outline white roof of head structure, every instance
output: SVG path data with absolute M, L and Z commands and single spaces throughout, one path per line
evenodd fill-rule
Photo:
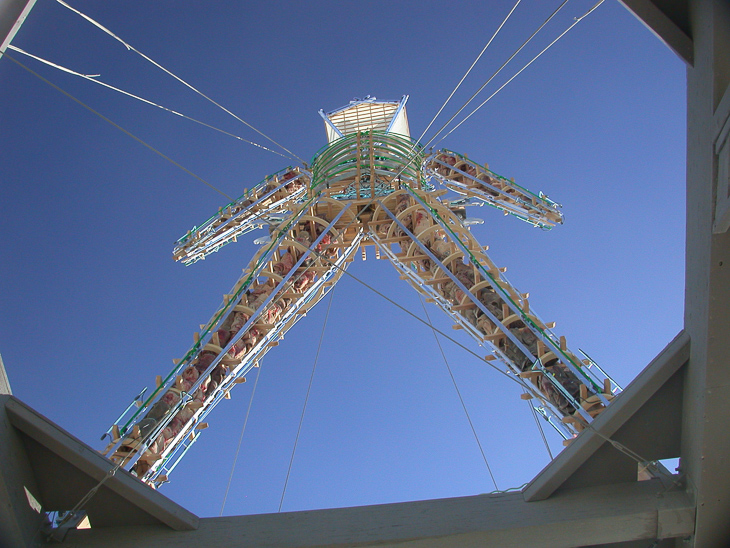
M 394 133 L 410 137 L 408 121 L 405 106 L 409 96 L 405 95 L 398 101 L 377 101 L 375 97 L 368 96 L 363 99 L 355 99 L 345 106 L 327 113 L 322 110 L 318 111 L 325 121 L 325 126 L 329 143 L 347 135 L 361 131 L 372 130 Z

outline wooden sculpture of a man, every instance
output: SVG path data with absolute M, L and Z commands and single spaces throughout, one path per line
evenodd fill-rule
M 397 102 L 381 102 L 369 97 L 323 115 L 330 144 L 314 158 L 311 167 L 287 168 L 270 177 L 177 241 L 174 258 L 189 265 L 257 227 L 269 226 L 270 233 L 216 313 L 195 338 L 195 344 L 139 406 L 109 430 L 108 457 L 131 469 L 146 483 L 159 486 L 199 434 L 203 419 L 255 365 L 258 361 L 338 281 L 360 247 L 375 245 L 378 256 L 388 258 L 412 287 L 451 316 L 455 323 L 491 352 L 487 359 L 499 359 L 516 375 L 535 407 L 567 440 L 574 436 L 608 405 L 617 387 L 569 350 L 563 337 L 557 337 L 531 310 L 527 296 L 510 285 L 467 228 L 465 207 L 483 202 L 541 228 L 549 228 L 562 222 L 559 206 L 541 193 L 535 194 L 463 156 L 444 149 L 429 153 L 410 138 L 405 106 L 407 96 Z

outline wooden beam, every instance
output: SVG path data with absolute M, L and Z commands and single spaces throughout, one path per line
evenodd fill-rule
M 688 21 L 672 20 L 666 11 L 650 0 L 619 0 L 619 2 L 650 30 L 658 38 L 691 67 L 694 63 L 694 42 L 682 26 L 688 25 Z M 674 2 L 676 6 L 682 2 Z M 685 17 L 689 16 L 688 12 Z
M 563 492 L 545 501 L 534 503 L 525 502 L 520 492 L 346 508 L 219 518 L 203 518 L 197 531 L 177 532 L 152 527 L 104 528 L 71 531 L 65 541 L 66 548 L 111 547 L 126 548 L 148 546 L 157 548 L 205 546 L 209 548 L 236 546 L 285 546 L 289 548 L 399 546 L 430 548 L 497 546 L 501 548 L 558 548 L 643 540 L 648 544 L 657 538 L 673 538 L 687 536 L 694 528 L 694 508 L 684 491 L 671 491 L 657 497 L 663 486 L 656 479 L 614 486 Z
M 6 372 L 2 358 L 0 354 L 0 395 L 12 395 L 12 391 L 10 383 L 8 378 Z
M 0 407 L 0 503 L 2 510 L 0 514 L 0 545 L 25 547 L 34 545 L 38 530 L 42 527 L 44 517 L 41 511 L 43 501 L 27 451 L 20 434 L 12 425 L 2 407 Z M 0 398 L 0 406 L 13 397 L 4 393 Z
M 639 375 L 612 403 L 592 424 L 592 428 L 586 429 L 535 478 L 525 489 L 525 500 L 530 501 L 544 500 L 549 497 L 581 467 L 585 465 L 586 461 L 606 443 L 604 436 L 610 438 L 641 408 L 688 359 L 690 344 L 689 337 L 683 330 Z
M 13 397 L 9 397 L 5 402 L 5 410 L 12 425 L 46 449 L 95 482 L 101 481 L 113 467 L 113 463 L 32 409 Z M 198 518 L 194 515 L 141 482 L 124 469 L 116 471 L 114 476 L 106 480 L 96 496 L 86 508 L 93 522 L 95 511 L 98 519 L 113 523 L 117 516 L 124 516 L 126 509 L 103 508 L 99 501 L 110 499 L 105 493 L 111 492 L 126 502 L 129 506 L 138 508 L 168 527 L 176 530 L 185 530 L 194 529 L 198 524 Z M 54 484 L 45 488 L 60 490 L 57 498 L 63 496 L 63 490 L 70 491 L 69 486 L 64 484 L 74 481 L 72 477 L 56 476 Z M 73 506 L 76 502 L 70 503 L 69 508 Z M 99 514 L 106 511 L 106 515 Z
M 0 58 L 12 40 L 29 14 L 34 5 L 37 0 L 5 0 L 0 3 Z

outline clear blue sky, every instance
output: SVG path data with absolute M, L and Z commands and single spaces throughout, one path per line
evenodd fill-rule
M 152 386 L 192 344 L 192 333 L 210 317 L 254 252 L 256 232 L 190 268 L 171 261 L 172 242 L 226 202 L 221 196 L 6 59 L 0 59 L 0 348 L 15 394 L 91 446 L 102 448 L 99 437 L 143 386 Z M 532 307 L 577 349 L 584 349 L 626 386 L 682 327 L 684 243 L 685 113 L 685 66 L 618 3 L 607 0 L 443 143 L 535 191 L 541 190 L 564 206 L 565 224 L 547 233 L 485 208 L 472 212 L 486 221 L 473 231 L 520 291 L 530 293 Z M 71 0 L 73 5 L 307 160 L 326 142 L 318 108 L 333 109 L 368 94 L 392 101 L 407 93 L 411 133 L 419 135 L 512 5 L 512 0 L 460 2 L 232 2 Z M 296 510 L 467 495 L 494 490 L 430 330 L 346 276 L 337 287 L 283 510 Z M 276 512 L 324 318 L 325 300 L 266 357 L 225 514 Z M 9 54 L 232 196 L 288 164 L 282 158 L 10 52 Z M 257 142 L 261 138 L 52 0 L 39 0 L 13 43 L 26 50 Z M 448 342 L 442 342 L 500 488 L 520 486 L 549 462 L 529 410 L 515 386 Z M 210 416 L 210 424 L 162 492 L 201 516 L 218 515 L 253 382 L 238 387 Z M 525 0 L 447 109 L 452 114 L 557 6 L 559 1 Z M 388 263 L 371 258 L 349 270 L 421 316 L 419 300 Z M 500 85 L 595 1 L 573 0 L 497 81 Z M 449 322 L 433 307 L 436 326 L 451 332 Z M 546 431 L 554 452 L 561 448 L 558 436 Z

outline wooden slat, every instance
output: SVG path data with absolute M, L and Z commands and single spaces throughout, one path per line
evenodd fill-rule
M 438 278 L 434 278 L 425 281 L 426 286 L 427 285 L 434 285 L 444 283 L 448 283 L 446 282 L 452 281 L 451 278 L 447 277 L 440 277 Z

